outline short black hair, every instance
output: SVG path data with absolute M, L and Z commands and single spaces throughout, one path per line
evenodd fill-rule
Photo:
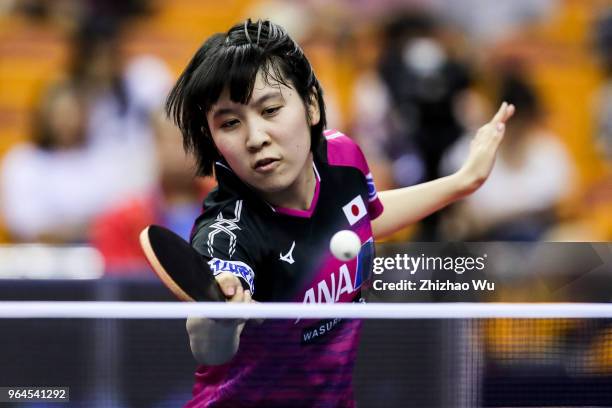
M 258 72 L 262 71 L 265 81 L 273 80 L 296 90 L 306 107 L 315 97 L 321 114 L 319 122 L 311 127 L 311 151 L 317 148 L 326 125 L 325 108 L 322 89 L 304 52 L 282 27 L 269 21 L 247 21 L 234 25 L 227 33 L 218 33 L 208 38 L 195 54 L 177 81 L 170 93 L 166 102 L 166 112 L 182 131 L 184 149 L 195 154 L 197 162 L 197 174 L 206 176 L 212 174 L 214 163 L 220 156 L 214 144 L 206 117 L 211 108 L 218 100 L 223 90 L 227 87 L 232 101 L 246 105 L 251 97 Z

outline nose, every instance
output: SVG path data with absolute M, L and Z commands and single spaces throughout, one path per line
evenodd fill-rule
M 246 142 L 246 146 L 249 151 L 259 151 L 264 147 L 270 144 L 271 140 L 268 133 L 266 131 L 260 124 L 254 123 L 249 127 Z

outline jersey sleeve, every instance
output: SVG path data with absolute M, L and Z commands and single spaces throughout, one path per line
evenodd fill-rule
M 233 203 L 228 205 L 197 226 L 191 241 L 192 246 L 207 259 L 212 272 L 215 276 L 223 272 L 231 273 L 240 279 L 244 288 L 250 290 L 251 294 L 255 294 L 255 280 L 256 250 L 257 246 L 252 237 L 244 218 L 243 205 L 243 200 L 237 200 Z M 211 209 L 206 211 L 212 212 L 215 210 Z
M 324 132 L 327 143 L 327 155 L 328 163 L 333 166 L 348 166 L 358 168 L 364 176 L 368 191 L 368 203 L 367 208 L 369 215 L 372 220 L 381 215 L 383 211 L 383 205 L 378 196 L 373 177 L 366 160 L 365 156 L 358 144 L 347 136 L 335 130 L 328 130 Z

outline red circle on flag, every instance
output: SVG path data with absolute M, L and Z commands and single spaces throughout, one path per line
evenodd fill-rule
M 359 213 L 359 209 L 357 205 L 355 204 L 353 204 L 351 208 L 351 211 L 354 216 L 357 216 Z

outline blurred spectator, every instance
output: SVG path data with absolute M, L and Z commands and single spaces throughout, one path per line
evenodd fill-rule
M 432 17 L 415 12 L 394 19 L 385 29 L 384 47 L 376 74 L 371 72 L 361 77 L 356 86 L 357 110 L 355 128 L 355 133 L 369 158 L 388 161 L 391 165 L 391 172 L 396 186 L 403 187 L 438 178 L 439 163 L 444 151 L 465 131 L 456 113 L 468 92 L 470 74 L 467 66 L 452 55 L 447 49 L 443 41 L 442 29 Z M 424 220 L 421 240 L 435 240 L 437 214 Z
M 91 243 L 103 253 L 108 273 L 137 273 L 146 270 L 146 262 L 139 244 L 139 234 L 147 225 L 154 224 L 162 225 L 172 230 L 184 238 L 188 239 L 194 220 L 201 212 L 201 199 L 206 192 L 212 188 L 214 180 L 210 178 L 194 178 L 195 164 L 193 158 L 185 155 L 182 146 L 182 138 L 177 128 L 160 113 L 154 117 L 156 149 L 158 167 L 159 185 L 143 197 L 133 196 L 123 201 L 95 219 L 91 232 Z
M 4 157 L 0 176 L 2 193 L 0 205 L 6 225 L 13 240 L 25 241 L 78 242 L 87 239 L 86 232 L 91 219 L 127 194 L 138 195 L 149 191 L 156 181 L 154 144 L 151 126 L 151 114 L 160 107 L 171 84 L 171 77 L 164 64 L 152 57 L 142 57 L 129 61 L 125 67 L 118 47 L 119 35 L 118 27 L 110 20 L 100 19 L 85 20 L 73 38 L 67 76 L 63 81 L 44 90 L 35 116 L 33 142 L 17 146 Z
M 560 0 L 498 0 L 493 2 L 489 0 L 431 0 L 432 6 L 447 20 L 459 25 L 470 37 L 470 41 L 475 42 L 481 47 L 486 44 L 493 46 L 504 38 L 512 35 L 526 26 L 541 21 L 547 21 L 559 8 Z
M 528 241 L 537 240 L 555 221 L 555 206 L 566 193 L 571 184 L 572 168 L 569 157 L 563 145 L 542 124 L 542 109 L 535 91 L 519 70 L 507 72 L 503 77 L 499 101 L 495 106 L 505 100 L 516 105 L 517 111 L 507 126 L 506 134 L 490 177 L 480 189 L 457 205 L 445 224 L 446 239 L 493 240 L 509 240 Z M 467 154 L 472 134 L 460 140 L 449 152 L 442 165 L 446 173 L 457 171 Z
M 13 9 L 18 13 L 35 20 L 44 21 L 52 21 L 66 27 L 72 27 L 76 23 L 89 15 L 108 20 L 111 20 L 117 23 L 121 23 L 133 17 L 149 14 L 153 11 L 149 0 L 107 0 L 103 1 L 95 0 L 56 0 L 52 1 L 44 0 L 12 0 L 5 3 L 4 8 L 9 9 Z
M 596 116 L 595 120 L 598 127 L 598 133 L 597 137 L 599 146 L 606 159 L 612 162 L 612 8 L 609 8 L 597 22 L 595 29 L 595 40 L 604 76 L 604 83 L 600 90 L 595 106 Z
M 7 226 L 13 238 L 20 241 L 42 241 L 63 242 L 78 241 L 83 238 L 89 218 L 103 209 L 113 197 L 110 193 L 114 188 L 108 171 L 112 164 L 86 150 L 85 128 L 87 120 L 83 95 L 71 84 L 63 83 L 54 86 L 44 95 L 34 116 L 34 131 L 32 142 L 16 146 L 5 156 L 0 173 L 1 207 Z
M 593 30 L 594 43 L 603 76 L 603 82 L 597 91 L 592 108 L 595 133 L 593 138 L 598 153 L 603 160 L 602 170 L 596 179 L 584 186 L 567 208 L 568 216 L 564 223 L 550 233 L 549 239 L 557 241 L 609 241 L 612 237 L 612 90 L 612 8 L 609 6 L 601 10 L 595 9 L 596 18 Z
M 147 191 L 155 182 L 154 144 L 150 122 L 151 116 L 162 104 L 172 84 L 172 78 L 166 66 L 159 60 L 150 56 L 142 56 L 125 62 L 119 47 L 121 36 L 120 28 L 113 19 L 91 18 L 82 22 L 81 27 L 74 36 L 69 67 L 69 78 L 87 96 L 88 110 L 88 119 L 86 129 L 86 136 L 89 148 L 107 156 L 116 168 L 122 168 L 123 177 L 117 181 L 117 190 L 130 194 Z

